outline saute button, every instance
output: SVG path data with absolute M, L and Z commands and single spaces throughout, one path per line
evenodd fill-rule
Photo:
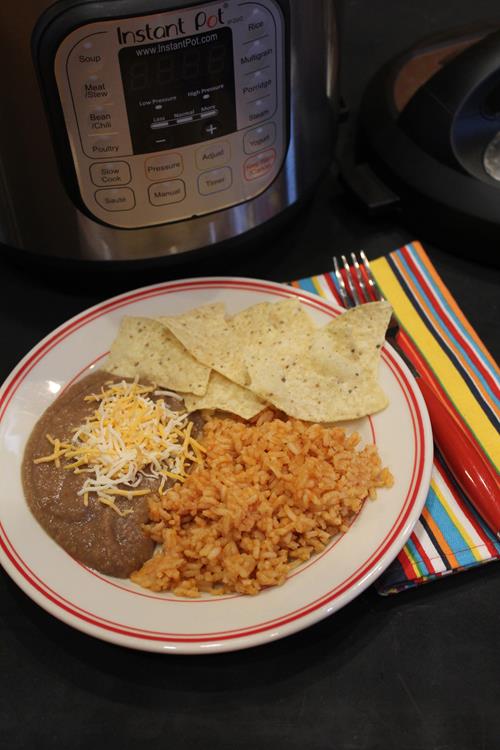
M 244 149 L 245 153 L 250 154 L 260 151 L 273 145 L 276 137 L 276 127 L 274 122 L 269 122 L 246 132 L 244 136 Z
M 222 167 L 222 168 L 209 171 L 199 175 L 198 180 L 198 189 L 201 195 L 207 195 L 223 191 L 229 189 L 232 184 L 232 171 L 230 167 Z
M 93 183 L 98 186 L 127 185 L 131 179 L 131 173 L 129 165 L 125 162 L 119 161 L 117 162 L 109 162 L 95 163 L 91 165 L 90 170 L 91 178 Z
M 244 175 L 246 180 L 249 181 L 257 179 L 266 175 L 272 170 L 276 159 L 276 151 L 272 148 L 254 155 L 245 161 L 244 168 Z
M 168 180 L 168 181 L 156 183 L 149 187 L 149 199 L 152 205 L 158 206 L 171 204 L 180 202 L 185 199 L 186 195 L 185 184 L 182 180 Z
M 231 152 L 229 143 L 224 141 L 225 142 L 213 142 L 197 150 L 196 155 L 196 159 L 197 167 L 202 170 L 213 167 L 219 167 L 230 161 Z
M 146 175 L 150 181 L 162 180 L 178 177 L 183 171 L 183 160 L 181 155 L 177 153 L 165 153 L 165 154 L 147 159 L 145 163 Z
M 108 211 L 124 211 L 133 209 L 135 206 L 135 197 L 134 193 L 130 188 L 124 187 L 125 188 L 105 189 L 97 190 L 95 194 L 96 202 L 103 208 Z

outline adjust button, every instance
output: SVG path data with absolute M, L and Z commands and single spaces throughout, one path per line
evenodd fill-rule
M 149 187 L 149 199 L 152 205 L 159 206 L 171 204 L 180 202 L 185 199 L 186 195 L 185 183 L 181 180 L 169 180 L 164 182 L 160 182 L 153 184 Z
M 197 150 L 196 155 L 196 161 L 197 167 L 201 170 L 205 170 L 208 168 L 214 168 L 219 167 L 225 164 L 230 160 L 231 152 L 229 143 L 224 141 L 225 142 L 219 142 L 211 143 Z
M 124 188 L 106 189 L 97 190 L 95 194 L 96 202 L 103 208 L 108 211 L 125 211 L 133 209 L 135 206 L 135 196 L 133 191 L 129 188 L 123 187 Z
M 145 165 L 146 175 L 150 181 L 162 180 L 178 177 L 183 171 L 183 160 L 181 155 L 177 153 L 165 153 L 165 154 L 147 159 Z
M 131 173 L 130 168 L 127 162 L 118 161 L 116 162 L 105 162 L 95 163 L 91 165 L 90 170 L 91 178 L 93 183 L 98 186 L 126 185 L 131 181 Z
M 245 153 L 250 154 L 260 151 L 273 145 L 276 137 L 276 127 L 274 122 L 269 122 L 246 132 L 244 136 L 244 149 Z
M 244 176 L 247 181 L 251 181 L 267 175 L 273 168 L 276 158 L 276 153 L 273 147 L 267 150 L 250 157 L 244 164 Z
M 198 189 L 201 195 L 207 195 L 223 191 L 229 189 L 232 184 L 232 171 L 230 167 L 222 167 L 222 168 L 209 171 L 199 175 L 198 180 Z

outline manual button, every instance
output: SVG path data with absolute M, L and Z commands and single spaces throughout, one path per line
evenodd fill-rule
M 181 180 L 177 179 L 178 180 L 170 180 L 153 184 L 149 188 L 149 199 L 152 205 L 159 206 L 171 204 L 180 202 L 185 199 L 186 195 L 185 183 Z
M 135 206 L 135 197 L 134 193 L 130 188 L 124 187 L 125 188 L 105 189 L 97 190 L 95 193 L 95 200 L 101 207 L 108 211 L 124 211 L 133 209 Z
M 207 195 L 223 191 L 229 189 L 232 184 L 232 171 L 230 167 L 223 167 L 223 168 L 212 170 L 199 175 L 198 180 L 198 190 L 201 195 Z
M 90 173 L 92 181 L 95 185 L 100 186 L 125 185 L 129 183 L 131 179 L 131 173 L 129 165 L 125 162 L 120 161 L 116 162 L 101 162 L 92 164 L 90 168 Z
M 196 162 L 198 169 L 203 170 L 219 167 L 225 164 L 230 160 L 231 154 L 230 146 L 228 142 L 213 142 L 197 150 L 196 155 Z

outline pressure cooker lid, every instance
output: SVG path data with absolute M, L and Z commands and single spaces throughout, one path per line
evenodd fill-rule
M 354 151 L 342 159 L 342 175 L 349 186 L 362 200 L 368 210 L 375 212 L 400 206 L 419 239 L 428 239 L 454 252 L 497 265 L 500 255 L 492 243 L 500 240 L 500 20 L 482 27 L 469 28 L 427 39 L 392 60 L 376 73 L 367 88 L 362 102 Z

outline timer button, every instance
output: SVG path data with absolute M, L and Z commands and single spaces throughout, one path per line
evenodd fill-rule
M 273 147 L 255 155 L 245 161 L 243 169 L 244 169 L 244 176 L 247 181 L 258 179 L 266 175 L 272 171 L 276 158 L 276 153 Z
M 90 174 L 93 183 L 98 186 L 125 185 L 131 181 L 131 173 L 129 165 L 125 162 L 120 161 L 116 162 L 102 162 L 92 164 L 90 168 Z
M 152 181 L 163 180 L 177 177 L 183 173 L 183 160 L 181 155 L 177 153 L 165 153 L 165 154 L 147 159 L 145 163 L 145 170 L 147 178 Z
M 215 142 L 198 149 L 196 153 L 196 161 L 197 167 L 201 170 L 205 170 L 208 168 L 214 168 L 219 167 L 227 163 L 231 157 L 231 151 L 229 143 L 224 141 L 225 142 Z
M 246 132 L 244 136 L 244 149 L 245 153 L 250 154 L 260 151 L 273 145 L 276 137 L 276 126 L 274 122 L 269 122 Z
M 108 211 L 125 211 L 133 209 L 136 205 L 134 192 L 128 187 L 123 188 L 107 189 L 96 190 L 95 195 L 95 200 L 101 207 Z
M 150 186 L 148 191 L 151 204 L 155 206 L 161 206 L 180 202 L 185 199 L 186 195 L 185 184 L 182 180 L 169 180 L 167 181 L 155 183 Z
M 213 170 L 200 174 L 198 178 L 198 190 L 201 195 L 208 195 L 226 190 L 230 188 L 232 184 L 232 171 L 230 167 L 221 167 L 223 168 Z

